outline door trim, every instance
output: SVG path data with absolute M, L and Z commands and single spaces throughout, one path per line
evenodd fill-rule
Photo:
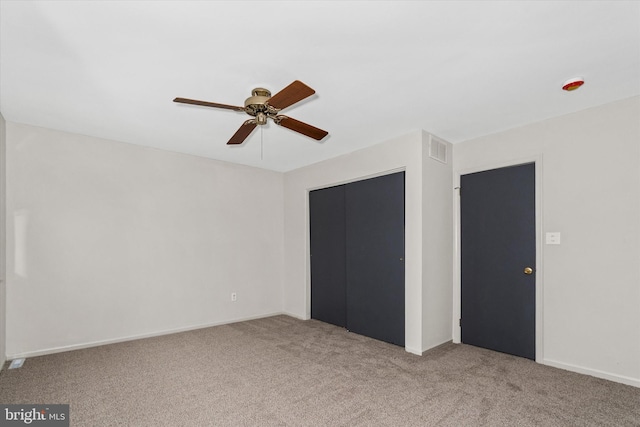
M 542 155 L 538 155 L 505 161 L 486 164 L 472 168 L 454 170 L 454 194 L 453 201 L 454 223 L 454 240 L 453 303 L 452 334 L 454 343 L 461 343 L 461 328 L 459 322 L 461 315 L 461 277 L 460 200 L 458 196 L 458 189 L 460 185 L 460 179 L 462 175 L 530 163 L 535 163 L 535 193 L 536 257 L 536 273 L 535 278 L 536 294 L 535 298 L 536 308 L 536 334 L 535 341 L 536 349 L 535 361 L 541 363 L 544 359 L 544 316 L 543 298 L 544 294 L 543 283 L 544 274 L 543 265 L 543 231 L 542 226 L 543 222 L 542 191 L 543 163 Z

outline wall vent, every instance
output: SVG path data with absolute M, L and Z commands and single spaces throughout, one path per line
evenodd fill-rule
M 434 159 L 438 161 L 446 164 L 448 159 L 447 158 L 447 144 L 443 141 L 438 139 L 430 134 L 429 145 L 429 156 Z
M 25 361 L 25 359 L 23 358 L 19 358 L 11 361 L 11 362 L 8 369 L 17 369 L 22 367 Z

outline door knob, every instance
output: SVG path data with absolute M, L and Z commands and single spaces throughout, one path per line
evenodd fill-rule
M 531 275 L 533 273 L 533 269 L 530 267 L 525 267 L 524 270 L 524 274 L 529 275 Z

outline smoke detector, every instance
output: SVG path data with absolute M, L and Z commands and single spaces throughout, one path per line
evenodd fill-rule
M 573 78 L 566 81 L 563 86 L 562 89 L 566 91 L 573 91 L 577 89 L 583 85 L 584 84 L 584 80 L 585 79 L 577 77 L 579 78 Z

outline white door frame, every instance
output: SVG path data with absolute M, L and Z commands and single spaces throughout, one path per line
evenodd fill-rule
M 543 263 L 543 230 L 542 187 L 543 168 L 542 155 L 534 156 L 487 164 L 477 167 L 459 170 L 454 170 L 454 196 L 453 200 L 454 224 L 454 241 L 453 304 L 452 335 L 454 343 L 461 343 L 461 329 L 459 321 L 461 317 L 461 259 L 460 220 L 460 200 L 459 196 L 460 177 L 467 174 L 530 163 L 535 163 L 535 191 L 536 255 L 535 278 L 536 294 L 535 298 L 536 306 L 535 314 L 536 318 L 535 324 L 536 328 L 535 339 L 536 351 L 536 362 L 541 363 L 544 359 L 543 337 L 544 333 L 544 314 L 543 305 L 544 299 L 543 278 L 544 274 Z

